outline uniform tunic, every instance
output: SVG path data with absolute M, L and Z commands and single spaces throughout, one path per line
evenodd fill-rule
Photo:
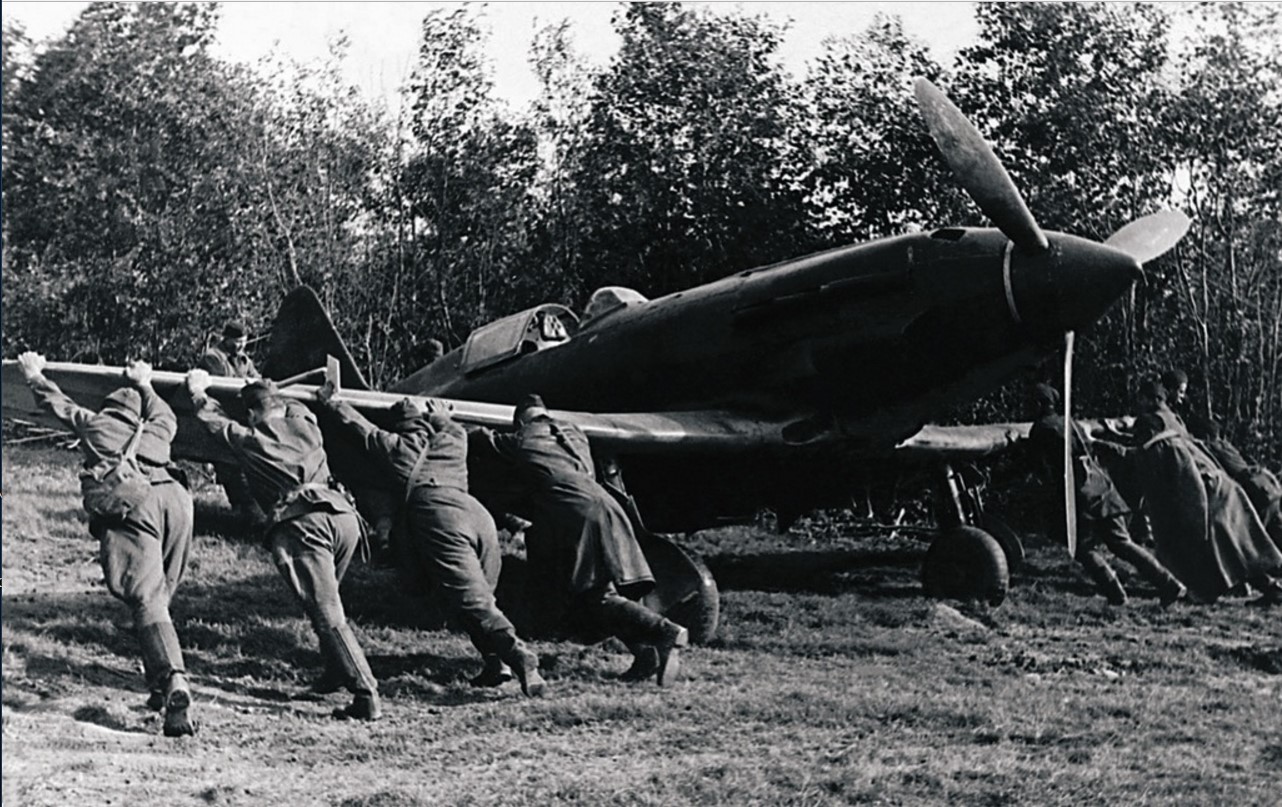
M 486 433 L 486 439 L 498 453 L 513 461 L 525 489 L 532 525 L 527 531 L 527 548 L 532 566 L 541 567 L 567 582 L 571 594 L 582 594 L 614 586 L 626 597 L 637 600 L 654 588 L 654 577 L 635 536 L 631 522 L 620 504 L 597 482 L 588 439 L 575 425 L 540 415 L 510 434 Z
M 142 433 L 135 453 L 140 466 L 152 480 L 149 495 L 120 520 L 90 516 L 89 531 L 100 542 L 100 560 L 109 592 L 131 608 L 136 626 L 170 622 L 168 604 L 185 571 L 193 533 L 193 507 L 190 495 L 167 471 L 170 455 L 170 445 L 178 427 L 172 410 L 147 383 L 136 388 L 141 398 Z M 39 375 L 28 381 L 38 402 L 78 434 L 86 470 L 105 462 L 117 462 L 139 428 L 136 414 L 109 405 L 97 412 L 78 405 L 47 378 Z
M 1209 438 L 1204 441 L 1204 445 L 1232 478 L 1240 484 L 1250 499 L 1267 531 L 1276 545 L 1282 550 L 1282 484 L 1272 472 L 1261 466 L 1249 463 L 1232 443 L 1223 438 Z
M 345 402 L 330 399 L 325 405 L 357 437 L 363 447 L 399 483 L 398 502 L 405 502 L 408 531 L 406 553 L 409 564 L 439 586 L 449 605 L 458 615 L 477 649 L 484 655 L 507 653 L 515 643 L 515 628 L 498 607 L 493 594 L 502 565 L 495 523 L 488 511 L 468 493 L 467 457 L 467 434 L 462 427 L 446 415 L 436 414 L 406 419 L 390 431 L 378 428 Z
M 256 379 L 260 376 L 251 358 L 246 353 L 229 354 L 216 345 L 210 347 L 202 356 L 198 364 L 199 368 L 204 369 L 212 375 L 250 379 Z
M 1244 491 L 1184 428 L 1182 422 L 1164 405 L 1154 412 L 1138 416 L 1134 431 L 1138 443 L 1137 464 L 1161 561 L 1202 601 L 1213 601 L 1239 584 L 1282 573 L 1282 554 L 1271 541 Z
M 355 692 L 376 691 L 376 684 L 363 654 L 348 627 L 338 587 L 364 536 L 364 525 L 350 501 L 334 486 L 324 450 L 323 438 L 315 417 L 303 404 L 291 400 L 283 401 L 283 414 L 267 418 L 252 427 L 229 420 L 216 400 L 203 396 L 195 396 L 196 414 L 208 430 L 234 453 L 244 471 L 250 492 L 268 517 L 267 538 L 276 567 L 302 605 L 318 635 L 329 665 L 335 664 L 332 654 L 339 654 L 338 665 L 357 680 L 347 685 Z

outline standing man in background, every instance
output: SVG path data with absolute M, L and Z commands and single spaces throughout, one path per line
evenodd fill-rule
M 221 340 L 207 349 L 198 362 L 198 367 L 212 375 L 254 380 L 261 377 L 252 360 L 245 351 L 248 343 L 247 329 L 242 321 L 230 320 L 224 324 Z M 243 524 L 252 528 L 262 526 L 266 516 L 255 503 L 246 482 L 244 472 L 235 463 L 213 463 L 216 480 L 223 488 L 237 519 Z
M 236 320 L 229 320 L 224 324 L 221 340 L 207 349 L 198 363 L 198 367 L 213 375 L 232 377 L 250 380 L 261 378 L 253 362 L 246 352 L 248 337 L 247 330 L 243 322 Z

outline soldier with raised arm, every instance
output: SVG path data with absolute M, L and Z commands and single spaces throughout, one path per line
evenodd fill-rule
M 502 564 L 495 523 L 486 509 L 468 493 L 467 456 L 468 436 L 439 403 L 429 398 L 426 411 L 408 397 L 393 405 L 391 429 L 380 429 L 345 402 L 334 398 L 334 386 L 328 382 L 317 390 L 317 399 L 359 440 L 361 444 L 401 485 L 398 504 L 406 509 L 407 545 L 404 558 L 441 589 L 450 608 L 458 617 L 485 662 L 484 670 L 471 681 L 474 686 L 497 686 L 510 679 L 514 670 L 526 696 L 541 695 L 545 685 L 538 669 L 538 658 L 516 635 L 515 628 L 495 603 L 494 590 Z
M 196 727 L 189 715 L 191 697 L 179 641 L 169 613 L 169 603 L 185 571 L 193 534 L 193 504 L 187 489 L 169 472 L 170 447 L 178 425 L 173 411 L 151 387 L 151 366 L 144 362 L 130 362 L 123 375 L 129 384 L 108 393 L 97 412 L 77 404 L 42 374 L 46 361 L 41 354 L 27 352 L 18 357 L 21 370 L 38 402 L 78 435 L 85 465 L 81 475 L 90 532 L 99 542 L 101 563 L 108 591 L 129 607 L 140 646 L 149 693 L 148 707 L 164 711 L 163 733 L 167 736 L 191 735 Z M 121 472 L 126 465 L 131 475 Z
M 336 717 L 375 720 L 381 715 L 377 684 L 364 654 L 347 621 L 339 592 L 339 583 L 364 539 L 364 524 L 351 503 L 332 479 L 316 417 L 301 403 L 281 397 L 271 381 L 255 381 L 243 387 L 239 396 L 246 407 L 248 426 L 228 418 L 219 403 L 206 395 L 210 377 L 203 370 L 192 370 L 186 381 L 196 407 L 196 415 L 209 432 L 232 452 L 245 473 L 250 491 L 267 516 L 266 540 L 276 567 L 303 607 L 317 635 L 326 673 L 312 686 L 315 692 L 326 693 L 345 687 L 355 696 L 351 704 L 334 712 Z

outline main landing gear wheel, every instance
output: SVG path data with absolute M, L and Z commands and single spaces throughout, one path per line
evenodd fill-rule
M 922 583 L 926 594 L 932 597 L 965 600 L 980 599 L 994 606 L 1001 604 L 1008 590 L 1009 576 L 1006 553 L 996 539 L 982 530 L 971 526 L 960 526 L 940 534 L 929 547 L 922 568 Z

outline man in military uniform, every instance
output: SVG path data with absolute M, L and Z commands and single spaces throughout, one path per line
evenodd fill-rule
M 191 735 L 196 728 L 188 713 L 191 698 L 179 642 L 169 612 L 169 603 L 185 571 L 193 533 L 193 504 L 187 489 L 168 472 L 171 443 L 178 427 L 174 413 L 150 386 L 151 367 L 144 362 L 132 362 L 124 371 L 129 384 L 108 394 L 97 412 L 78 405 L 43 375 L 45 357 L 31 351 L 18 356 L 19 365 L 38 402 L 77 434 L 84 460 L 81 485 L 87 490 L 130 452 L 149 485 L 138 479 L 139 499 L 129 501 L 122 513 L 96 513 L 86 497 L 90 532 L 99 541 L 101 563 L 108 591 L 129 606 L 142 653 L 151 709 L 164 710 L 163 732 L 167 736 Z
M 224 324 L 221 341 L 207 349 L 200 359 L 197 366 L 213 375 L 253 380 L 261 377 L 252 360 L 245 352 L 248 341 L 246 326 L 238 320 L 230 320 Z M 243 471 L 236 464 L 214 463 L 215 476 L 218 483 L 223 487 L 229 502 L 239 519 L 252 527 L 261 526 L 265 516 L 257 507 L 247 485 Z
M 343 686 L 355 695 L 352 704 L 335 711 L 335 716 L 373 721 L 381 715 L 377 683 L 346 618 L 339 592 L 339 583 L 364 540 L 364 524 L 349 500 L 334 484 L 328 465 L 321 433 L 314 416 L 303 404 L 282 398 L 271 381 L 255 381 L 241 389 L 241 400 L 247 411 L 248 426 L 228 419 L 218 402 L 206 395 L 210 377 L 202 370 L 190 371 L 186 384 L 196 407 L 196 414 L 206 429 L 235 455 L 245 473 L 250 491 L 267 516 L 266 539 L 278 570 L 303 607 L 317 635 L 326 671 L 312 688 L 319 693 L 332 692 Z
M 1231 441 L 1223 436 L 1220 424 L 1213 419 L 1189 424 L 1191 433 L 1200 440 L 1231 478 L 1241 486 L 1249 498 L 1266 530 L 1276 545 L 1282 550 L 1282 485 L 1275 474 L 1261 465 L 1248 461 Z
M 1162 384 L 1150 380 L 1141 385 L 1137 397 L 1140 412 L 1133 428 L 1134 455 L 1160 558 L 1190 590 L 1191 595 L 1201 602 L 1211 602 L 1247 582 L 1264 592 L 1254 603 L 1263 606 L 1282 605 L 1282 551 L 1273 543 L 1247 494 L 1200 442 L 1193 438 L 1167 404 L 1167 392 Z
M 570 597 L 570 607 L 593 627 L 624 640 L 637 658 L 625 677 L 638 680 L 654 675 L 660 687 L 678 678 L 680 648 L 688 645 L 688 630 L 635 601 L 654 588 L 654 578 L 625 511 L 597 481 L 588 439 L 574 424 L 552 418 L 537 395 L 529 395 L 515 409 L 513 434 L 499 434 L 485 429 L 480 445 L 510 461 L 522 481 L 525 515 L 533 522 L 526 532 L 527 555 L 536 574 L 541 572 Z
M 248 338 L 247 330 L 244 324 L 237 320 L 229 320 L 223 327 L 221 340 L 216 344 L 208 348 L 199 361 L 198 367 L 213 375 L 239 378 L 252 380 L 261 377 L 252 360 L 246 353 Z
M 485 662 L 484 671 L 471 682 L 476 686 L 497 686 L 510 679 L 514 670 L 527 697 L 541 695 L 545 684 L 538 671 L 538 658 L 517 637 L 514 626 L 496 605 L 494 593 L 502 563 L 494 519 L 468 491 L 467 456 L 468 439 L 465 431 L 438 402 L 429 399 L 426 412 L 408 397 L 394 405 L 390 430 L 379 429 L 348 404 L 334 398 L 334 386 L 328 382 L 318 389 L 317 397 L 399 483 L 401 491 L 397 505 L 406 508 L 407 544 L 402 555 L 413 570 L 425 574 L 441 591 L 451 611 L 455 613 Z
M 1094 456 L 1084 432 L 1073 422 L 1071 449 L 1073 460 L 1078 533 L 1075 559 L 1081 564 L 1100 592 L 1115 606 L 1127 603 L 1127 593 L 1102 553 L 1104 548 L 1131 564 L 1157 589 L 1162 605 L 1169 605 L 1186 595 L 1185 587 L 1148 551 L 1133 541 L 1128 530 L 1126 518 L 1130 509 Z M 1047 384 L 1037 384 L 1032 392 L 1039 412 L 1028 437 L 1029 443 L 1048 469 L 1048 475 L 1059 480 L 1057 502 L 1064 502 L 1062 466 L 1065 436 L 1059 393 Z

